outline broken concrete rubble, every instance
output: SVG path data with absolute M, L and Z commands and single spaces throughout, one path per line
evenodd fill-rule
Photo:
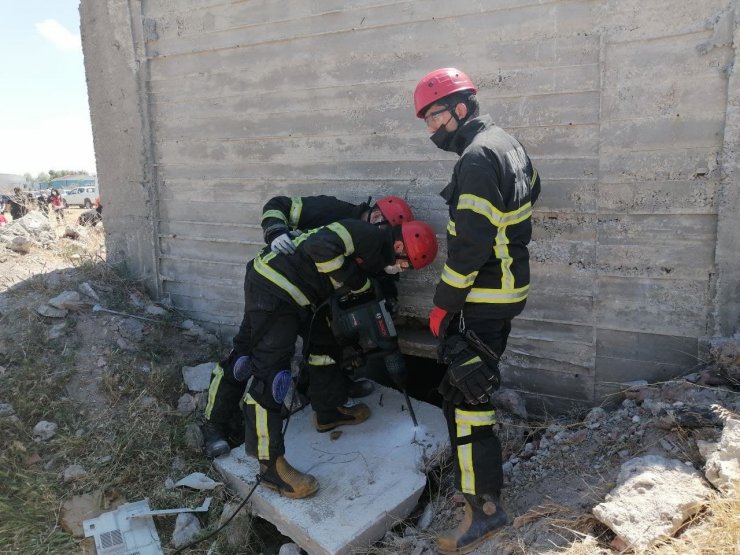
M 379 386 L 365 401 L 373 413 L 369 420 L 360 425 L 346 428 L 338 439 L 332 440 L 330 434 L 319 434 L 315 430 L 310 409 L 299 411 L 291 417 L 286 439 L 286 459 L 299 470 L 313 474 L 321 484 L 318 493 L 309 499 L 291 500 L 258 486 L 250 500 L 252 511 L 269 521 L 309 553 L 319 555 L 349 554 L 356 548 L 369 546 L 382 537 L 393 524 L 406 517 L 415 506 L 426 483 L 425 466 L 438 458 L 448 445 L 447 431 L 441 409 L 412 399 L 420 426 L 415 430 L 404 407 L 404 398 L 398 391 Z M 237 447 L 230 454 L 214 460 L 214 465 L 242 497 L 247 495 L 254 485 L 258 467 L 257 460 L 245 454 L 243 447 Z
M 647 455 L 623 463 L 617 479 L 617 485 L 604 501 L 593 508 L 593 515 L 610 528 L 631 548 L 639 551 L 644 550 L 672 536 L 686 520 L 698 512 L 711 493 L 710 488 L 705 485 L 699 472 L 680 461 L 655 455 Z
M 705 476 L 711 483 L 726 495 L 733 496 L 740 492 L 740 420 L 734 419 L 728 419 L 725 425 L 719 442 L 710 444 L 705 443 L 699 445 L 701 450 L 703 446 L 702 454 L 706 457 Z

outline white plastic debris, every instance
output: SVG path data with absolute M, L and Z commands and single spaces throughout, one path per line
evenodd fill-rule
M 199 490 L 212 490 L 219 486 L 223 485 L 223 483 L 215 481 L 200 472 L 195 472 L 181 479 L 174 484 L 175 487 L 181 486 L 188 487 Z

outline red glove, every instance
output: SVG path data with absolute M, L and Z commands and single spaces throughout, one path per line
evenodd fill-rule
M 429 313 L 429 327 L 432 333 L 435 337 L 439 337 L 440 331 L 445 332 L 451 316 L 446 310 L 435 306 Z M 443 321 L 445 325 L 443 326 Z

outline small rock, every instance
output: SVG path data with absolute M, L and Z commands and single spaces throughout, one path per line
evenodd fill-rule
M 605 419 L 607 415 L 605 410 L 601 407 L 593 407 L 587 415 L 585 419 L 585 423 L 592 423 L 601 421 Z
M 46 304 L 40 306 L 36 309 L 39 314 L 46 317 L 55 318 L 63 318 L 67 316 L 68 312 L 66 309 L 59 309 Z
M 502 409 L 511 413 L 525 420 L 527 419 L 528 415 L 524 398 L 519 394 L 513 390 L 505 388 L 501 388 L 492 395 L 491 400 L 494 407 Z
M 172 470 L 180 471 L 184 469 L 186 464 L 185 460 L 181 457 L 180 456 L 176 456 L 172 459 L 171 466 Z
M 133 341 L 138 342 L 143 340 L 144 332 L 144 324 L 140 320 L 132 318 L 127 318 L 118 323 L 118 329 L 122 336 L 127 339 Z
M 191 395 L 187 394 L 183 394 L 178 400 L 177 412 L 183 415 L 187 415 L 192 413 L 196 408 L 196 404 L 195 400 Z
M 297 544 L 293 543 L 286 543 L 280 547 L 278 555 L 302 555 L 302 550 Z
M 191 330 L 195 325 L 193 321 L 191 320 L 186 320 L 181 323 L 181 327 L 185 330 Z
M 137 349 L 131 342 L 119 336 L 116 340 L 117 346 L 122 350 L 129 352 L 135 352 Z
M 36 425 L 33 429 L 33 437 L 34 441 L 46 441 L 52 438 L 56 433 L 58 426 L 56 423 L 46 421 L 42 420 L 36 424 Z
M 65 483 L 78 480 L 88 475 L 84 468 L 80 465 L 74 464 L 76 465 L 71 465 L 64 470 L 63 475 L 63 479 Z
M 0 403 L 0 417 L 6 417 L 14 415 L 15 413 L 14 407 L 10 404 L 2 403 Z
M 80 238 L 80 234 L 74 229 L 68 226 L 69 227 L 66 227 L 64 232 L 62 236 L 73 240 L 77 240 Z
M 96 366 L 99 368 L 105 367 L 107 364 L 107 363 L 106 359 L 102 356 L 101 356 L 97 359 L 96 364 Z
M 431 524 L 434 514 L 434 508 L 432 503 L 428 503 L 423 512 L 417 524 L 418 528 L 423 531 L 427 529 Z
M 141 293 L 137 291 L 133 291 L 135 292 L 130 293 L 129 298 L 132 305 L 138 308 L 143 308 L 150 303 L 146 296 Z
M 148 305 L 145 310 L 146 313 L 151 315 L 160 316 L 168 313 L 165 309 L 164 309 L 155 305 Z
M 48 330 L 47 335 L 48 339 L 51 340 L 58 339 L 63 335 L 66 328 L 66 324 L 67 323 L 64 322 L 54 325 Z
M 178 548 L 182 547 L 192 541 L 196 535 L 200 532 L 201 528 L 200 520 L 192 513 L 179 513 L 176 519 L 175 529 L 172 535 L 171 544 L 173 547 Z
M 6 373 L 6 367 L 0 365 L 0 377 L 4 376 Z
M 79 304 L 81 300 L 79 292 L 73 291 L 64 291 L 64 292 L 49 300 L 48 304 L 53 307 L 60 309 L 65 309 L 76 308 Z
M 100 300 L 99 296 L 89 283 L 83 282 L 78 286 L 78 290 L 83 294 L 97 301 Z
M 156 406 L 157 402 L 156 398 L 152 396 L 146 396 L 146 395 L 139 398 L 139 404 L 144 408 L 148 408 Z
M 194 423 L 190 423 L 186 428 L 184 435 L 185 444 L 194 451 L 199 451 L 203 448 L 204 442 L 204 436 L 199 426 Z
M 26 237 L 18 236 L 13 238 L 13 239 L 8 246 L 10 249 L 21 254 L 28 254 L 33 246 L 33 242 Z
M 211 375 L 216 363 L 212 362 L 206 362 L 193 367 L 182 366 L 182 373 L 183 379 L 189 390 L 195 392 L 204 391 L 208 390 L 210 382 Z

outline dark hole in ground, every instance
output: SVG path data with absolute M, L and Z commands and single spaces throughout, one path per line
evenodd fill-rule
M 408 374 L 408 385 L 407 392 L 410 397 L 441 407 L 442 399 L 437 388 L 446 370 L 446 365 L 438 364 L 435 360 L 416 356 L 404 355 Z M 355 377 L 360 378 L 365 377 L 385 386 L 397 388 L 389 377 L 382 358 L 370 358 L 365 366 L 355 371 Z

